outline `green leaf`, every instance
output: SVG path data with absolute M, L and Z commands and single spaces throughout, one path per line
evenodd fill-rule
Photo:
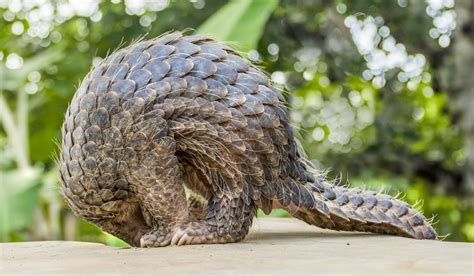
M 131 246 L 127 243 L 120 239 L 108 233 L 104 232 L 105 238 L 105 243 L 110 246 L 118 247 L 123 248 L 130 248 Z
M 267 21 L 272 12 L 278 3 L 278 0 L 237 0 L 228 3 L 207 20 L 197 29 L 197 33 L 209 35 L 223 41 L 234 41 L 238 42 L 237 49 L 244 51 L 256 48 Z
M 37 208 L 38 197 L 40 185 L 41 169 L 30 169 L 28 170 L 0 171 L 1 186 L 0 201 L 0 205 L 1 209 L 0 214 L 0 240 L 6 240 L 9 232 L 21 230 L 31 225 L 35 208 Z

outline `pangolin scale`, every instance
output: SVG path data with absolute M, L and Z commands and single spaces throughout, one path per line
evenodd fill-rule
M 179 32 L 174 32 L 150 40 L 138 42 L 107 57 L 87 75 L 76 92 L 65 115 L 65 121 L 62 128 L 62 145 L 59 165 L 63 194 L 68 204 L 75 213 L 134 246 L 153 247 L 172 245 L 237 242 L 245 237 L 259 208 L 268 213 L 274 208 L 285 208 L 295 217 L 316 226 L 338 230 L 370 232 L 403 236 L 420 239 L 437 239 L 437 234 L 425 217 L 405 202 L 384 194 L 333 185 L 322 176 L 311 173 L 312 165 L 305 160 L 303 151 L 295 142 L 283 96 L 264 73 L 226 45 L 200 35 L 186 36 Z M 192 192 L 186 197 L 185 186 Z

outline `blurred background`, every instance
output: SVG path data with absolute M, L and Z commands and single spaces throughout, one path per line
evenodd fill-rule
M 292 122 L 309 157 L 321 168 L 329 168 L 329 175 L 345 183 L 398 195 L 424 212 L 427 217 L 435 216 L 437 231 L 451 241 L 474 241 L 474 5 L 472 0 L 390 0 L 335 0 L 254 0 L 228 1 L 214 0 L 169 1 L 133 0 L 0 0 L 0 241 L 55 240 L 95 241 L 120 246 L 124 243 L 74 216 L 64 203 L 58 186 L 58 173 L 54 160 L 57 153 L 63 115 L 80 81 L 94 64 L 121 45 L 127 45 L 140 37 L 151 38 L 168 31 L 188 29 L 188 33 L 205 33 L 227 42 L 268 72 L 274 82 L 286 87 Z M 283 211 L 274 211 L 272 216 L 287 216 Z

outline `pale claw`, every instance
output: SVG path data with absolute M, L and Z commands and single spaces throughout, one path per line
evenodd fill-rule
M 173 233 L 171 241 L 171 245 L 178 245 L 178 242 L 182 236 L 186 234 L 185 230 L 183 230 L 179 227 L 177 227 L 177 228 Z
M 176 228 L 173 232 L 170 244 L 173 245 L 179 246 L 192 244 L 194 239 L 194 236 L 189 233 L 190 229 L 180 226 L 182 227 L 176 227 Z
M 185 233 L 178 242 L 178 246 L 189 244 L 192 244 L 193 238 L 194 237 L 190 236 L 186 233 Z

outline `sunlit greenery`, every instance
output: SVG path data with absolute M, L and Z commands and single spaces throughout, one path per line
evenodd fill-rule
M 269 72 L 274 82 L 287 90 L 286 96 L 297 135 L 310 158 L 321 168 L 330 168 L 329 176 L 339 178 L 340 182 L 401 195 L 410 203 L 415 204 L 429 217 L 434 215 L 438 232 L 449 240 L 474 241 L 474 210 L 471 194 L 466 192 L 468 166 L 466 144 L 469 134 L 461 125 L 452 92 L 440 79 L 446 75 L 444 59 L 449 59 L 454 50 L 451 46 L 456 43 L 453 1 L 426 1 L 311 1 L 245 0 L 228 2 L 215 0 L 173 1 L 93 1 L 89 2 L 49 0 L 38 1 L 0 0 L 0 155 L 1 192 L 0 197 L 0 241 L 19 241 L 45 239 L 69 239 L 101 242 L 116 246 L 126 244 L 88 223 L 75 217 L 65 204 L 60 193 L 55 161 L 63 115 L 80 81 L 91 67 L 120 45 L 126 45 L 143 36 L 150 38 L 171 30 L 204 33 L 225 41 Z M 286 212 L 275 210 L 273 216 L 286 216 Z

